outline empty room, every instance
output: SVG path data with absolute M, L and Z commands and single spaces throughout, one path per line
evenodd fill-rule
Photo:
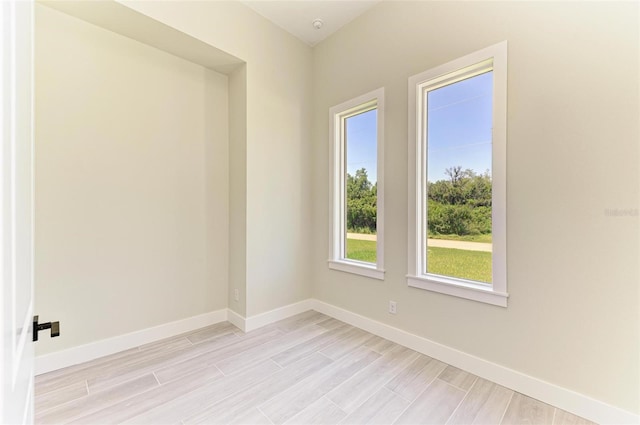
M 3 2 L 2 163 L 2 354 L 0 423 L 83 424 L 635 424 L 640 423 L 640 5 L 635 1 L 222 1 L 9 1 Z

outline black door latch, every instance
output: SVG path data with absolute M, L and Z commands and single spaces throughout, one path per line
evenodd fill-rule
M 59 322 L 54 322 L 38 323 L 39 316 L 37 315 L 33 317 L 33 342 L 38 341 L 38 332 L 48 329 L 51 329 L 51 337 L 57 337 L 60 335 L 60 331 Z

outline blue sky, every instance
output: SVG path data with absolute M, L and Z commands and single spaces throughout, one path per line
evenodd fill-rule
M 492 97 L 493 73 L 489 72 L 460 82 L 430 91 L 427 96 L 428 120 L 428 149 L 427 154 L 428 180 L 432 182 L 446 178 L 445 169 L 459 165 L 464 169 L 471 168 L 479 174 L 491 169 Z M 376 164 L 377 159 L 376 144 L 376 130 L 377 110 L 367 112 L 346 119 L 347 153 L 347 172 L 353 176 L 358 168 L 366 168 L 370 182 L 375 183 L 377 179 Z
M 351 117 L 346 120 L 347 172 L 354 176 L 357 169 L 364 168 L 367 170 L 368 180 L 374 184 L 377 180 L 377 155 L 376 144 L 377 122 L 377 110 L 373 110 Z
M 428 92 L 427 100 L 428 115 L 427 132 L 428 143 L 427 158 L 428 180 L 432 182 L 446 178 L 445 169 L 454 166 L 460 166 L 464 169 L 468 168 L 480 173 L 491 170 L 492 134 L 492 95 L 493 73 L 489 72 L 466 80 Z

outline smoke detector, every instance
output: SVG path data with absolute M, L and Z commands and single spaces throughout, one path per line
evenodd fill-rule
M 313 27 L 317 30 L 321 29 L 324 24 L 323 20 L 321 19 L 315 19 L 312 23 Z

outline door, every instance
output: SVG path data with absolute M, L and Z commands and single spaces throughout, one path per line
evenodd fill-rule
M 33 300 L 33 173 L 32 66 L 33 2 L 21 0 L 0 0 L 0 124 L 2 139 L 0 155 L 0 272 L 2 279 L 0 294 L 0 424 L 24 424 L 33 422 L 33 353 L 32 332 Z

